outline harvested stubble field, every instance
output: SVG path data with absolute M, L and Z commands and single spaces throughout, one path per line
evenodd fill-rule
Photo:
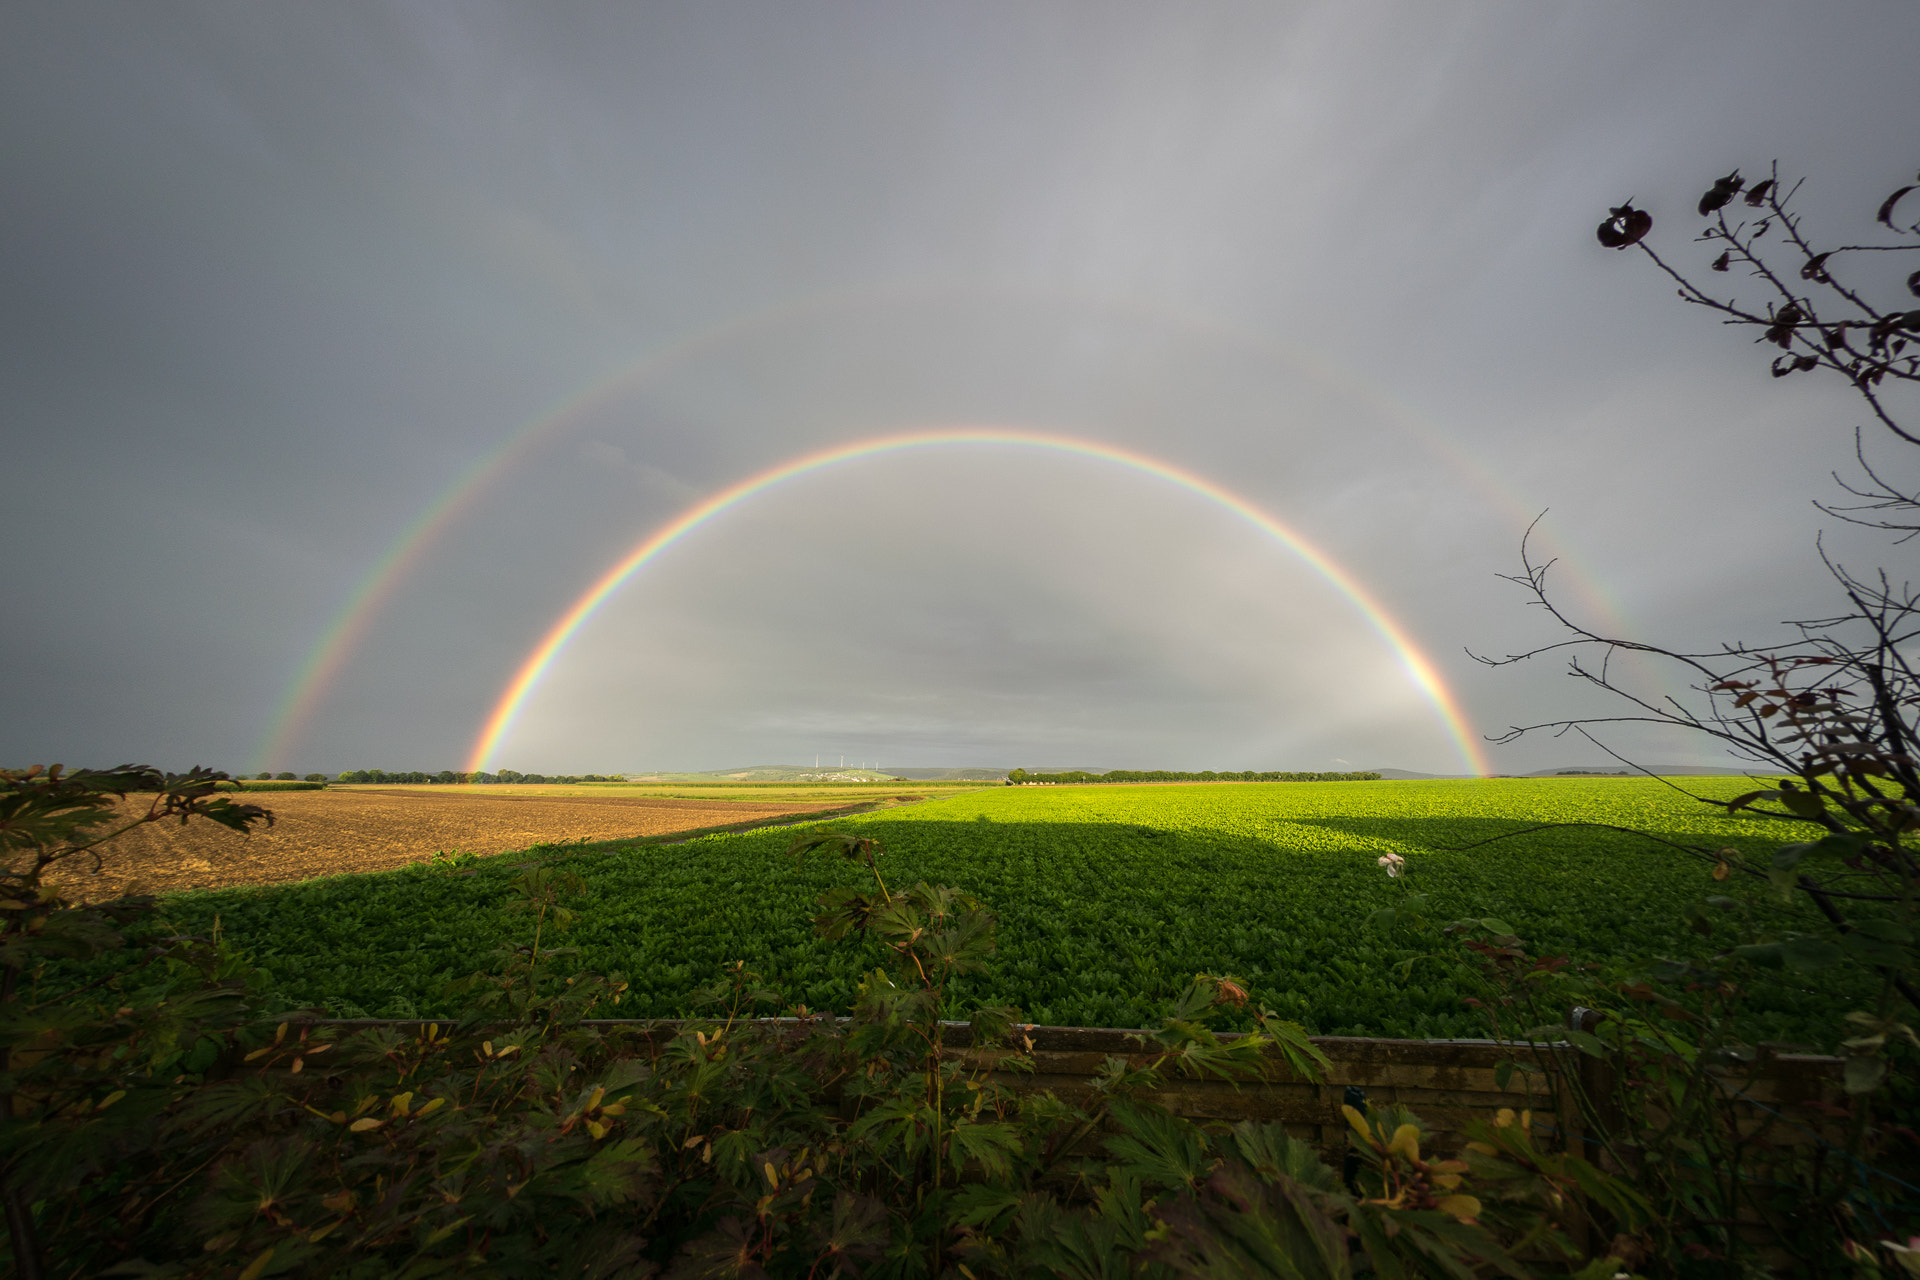
M 95 901 L 139 885 L 154 892 L 290 882 L 340 874 L 391 870 L 445 852 L 462 851 L 485 855 L 571 841 L 646 838 L 845 808 L 867 796 L 777 797 L 732 800 L 563 793 L 561 788 L 542 788 L 540 794 L 500 794 L 498 788 L 338 789 L 264 793 L 253 799 L 275 813 L 275 825 L 244 836 L 209 823 L 156 824 L 136 829 L 105 847 L 100 871 L 93 875 L 90 860 L 69 870 L 64 877 Z M 136 796 L 121 802 L 129 812 L 145 809 L 146 799 Z

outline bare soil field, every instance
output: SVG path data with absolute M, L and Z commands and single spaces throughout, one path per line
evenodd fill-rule
M 137 885 L 154 892 L 295 881 L 328 875 L 388 870 L 444 852 L 500 853 L 544 843 L 650 837 L 839 808 L 859 801 L 853 797 L 718 802 L 660 797 L 478 795 L 441 789 L 267 792 L 243 798 L 272 810 L 276 825 L 243 836 L 207 822 L 152 824 L 130 832 L 103 848 L 101 870 L 95 875 L 90 857 L 71 862 L 53 877 L 91 900 L 104 900 Z M 136 795 L 121 803 L 129 814 L 144 809 L 147 801 Z

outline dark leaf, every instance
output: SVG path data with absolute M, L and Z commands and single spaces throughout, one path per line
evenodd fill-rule
M 973 1036 L 973 1044 L 977 1048 L 998 1044 L 1008 1039 L 1021 1024 L 1022 1011 L 1013 1006 L 981 1006 L 975 1010 L 970 1023 Z
M 1908 961 L 1908 939 L 1898 939 L 1878 936 L 1863 926 L 1842 936 L 1839 945 L 1852 958 L 1862 963 L 1879 966 L 1904 966 Z M 1888 922 L 1871 921 L 1868 925 L 1892 924 Z M 1890 926 L 1901 933 L 1907 932 L 1896 925 Z
M 1784 944 L 1778 943 L 1744 945 L 1735 948 L 1731 954 L 1735 957 L 1764 968 L 1780 968 L 1784 963 Z
M 1916 271 L 1908 276 L 1906 283 L 1910 293 L 1917 297 L 1920 297 L 1920 271 Z
M 1825 262 L 1832 254 L 1828 252 L 1819 254 L 1812 257 L 1803 265 L 1800 271 L 1800 278 L 1813 281 L 1827 282 L 1829 277 L 1824 267 Z
M 1773 179 L 1764 179 L 1753 186 L 1746 194 L 1746 203 L 1751 207 L 1760 207 L 1765 204 L 1767 195 L 1774 185 Z
M 964 1187 L 948 1202 L 948 1225 L 953 1226 L 973 1226 L 998 1230 L 1004 1220 L 1020 1203 L 1020 1194 L 1012 1189 L 975 1182 Z M 843 1191 L 840 1196 L 849 1195 Z
M 1730 262 L 1730 251 L 1722 253 L 1711 265 L 1711 269 L 1717 272 L 1725 272 L 1729 270 Z
M 1817 972 L 1831 967 L 1844 959 L 1844 954 L 1839 946 L 1829 939 L 1812 936 L 1801 936 L 1784 943 L 1782 957 L 1787 967 L 1800 972 Z
M 1610 217 L 1599 226 L 1596 233 L 1598 240 L 1604 247 L 1623 249 L 1637 243 L 1647 235 L 1651 228 L 1652 218 L 1647 212 L 1633 208 L 1630 202 L 1610 210 Z
M 845 1271 L 855 1276 L 861 1273 L 855 1260 L 874 1261 L 882 1257 L 890 1238 L 886 1208 L 880 1201 L 841 1190 L 836 1193 L 831 1228 L 823 1230 L 818 1224 L 814 1229 L 814 1242 L 822 1261 L 832 1259 L 832 1272 Z
M 1888 227 L 1896 229 L 1892 221 L 1892 215 L 1895 207 L 1904 196 L 1916 189 L 1916 185 L 1909 185 L 1899 188 L 1887 197 L 1877 212 L 1876 219 Z
M 1192 1124 L 1157 1110 L 1147 1110 L 1115 1099 L 1111 1110 L 1124 1132 L 1107 1138 L 1105 1144 L 1120 1168 L 1150 1186 L 1192 1187 L 1205 1171 L 1209 1161 L 1204 1137 Z
M 1562 1033 L 1566 1040 L 1582 1052 L 1596 1058 L 1605 1057 L 1608 1052 L 1607 1046 L 1597 1037 L 1585 1030 L 1569 1029 Z
M 1791 344 L 1795 326 L 1805 319 L 1805 314 L 1796 303 L 1790 302 L 1772 317 L 1772 323 L 1763 336 L 1763 340 L 1773 343 L 1785 349 Z
M 1713 213 L 1728 204 L 1744 185 L 1737 170 L 1725 177 L 1716 180 L 1711 187 L 1701 198 L 1698 204 L 1698 212 L 1703 216 Z
M 264 820 L 270 828 L 275 822 L 272 812 L 258 805 L 240 804 L 228 799 L 218 799 L 209 803 L 201 812 L 202 816 L 231 829 L 245 834 L 253 823 Z
M 765 1280 L 767 1273 L 759 1266 L 757 1234 L 751 1225 L 734 1215 L 719 1219 L 714 1230 L 687 1242 L 668 1276 L 690 1280 Z
M 1338 1179 L 1334 1172 L 1323 1163 L 1316 1148 L 1310 1143 L 1288 1135 L 1281 1124 L 1244 1120 L 1233 1126 L 1232 1140 L 1242 1159 L 1263 1178 L 1286 1177 L 1319 1191 L 1331 1192 L 1337 1189 Z
M 1667 983 L 1674 983 L 1712 977 L 1711 971 L 1700 969 L 1684 961 L 1662 960 L 1654 963 L 1648 967 L 1648 972 L 1655 980 Z
M 1772 866 L 1784 870 L 1794 868 L 1807 857 L 1828 856 L 1843 859 L 1858 856 L 1865 843 L 1862 837 L 1851 835 L 1830 835 L 1814 841 L 1786 845 L 1775 851 Z M 1812 801 L 1817 804 L 1814 798 L 1803 793 L 1789 793 L 1800 798 L 1802 802 Z
M 1013 1160 L 1024 1152 L 1024 1141 L 1012 1125 L 1000 1123 L 962 1123 L 955 1124 L 951 1131 L 952 1145 L 950 1152 L 955 1171 L 963 1170 L 969 1160 L 976 1162 L 989 1182 L 1004 1182 L 1013 1174 Z
M 1282 1177 L 1263 1183 L 1242 1165 L 1226 1164 L 1213 1174 L 1200 1199 L 1183 1199 L 1155 1208 L 1163 1229 L 1147 1257 L 1183 1276 L 1218 1278 L 1272 1277 L 1276 1280 L 1333 1280 L 1352 1275 L 1347 1230 L 1295 1181 Z

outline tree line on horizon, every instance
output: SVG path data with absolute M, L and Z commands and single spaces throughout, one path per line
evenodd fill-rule
M 1210 781 L 1311 782 L 1362 781 L 1381 780 L 1381 774 L 1375 771 L 1335 772 L 1245 771 L 1209 771 L 1190 772 L 1159 770 L 1114 770 L 1101 774 L 1078 771 L 1058 773 L 1039 773 L 1017 768 L 1008 773 L 1008 785 L 1063 783 L 1120 783 Z
M 426 784 L 459 785 L 518 784 L 552 785 L 588 782 L 622 782 L 626 779 L 621 775 L 547 775 L 535 773 L 523 773 L 508 769 L 492 772 L 483 771 L 389 772 L 377 769 L 347 771 L 330 780 L 342 784 Z M 310 780 L 329 780 L 321 776 L 310 775 Z

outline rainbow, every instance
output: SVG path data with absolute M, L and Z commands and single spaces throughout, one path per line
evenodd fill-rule
M 1349 573 L 1294 531 L 1231 492 L 1174 465 L 1134 451 L 1082 439 L 1003 428 L 964 428 L 895 434 L 815 452 L 759 472 L 699 502 L 637 545 L 589 586 L 544 635 L 501 694 L 472 749 L 465 768 L 472 773 L 486 770 L 531 692 L 577 632 L 627 579 L 685 536 L 731 508 L 782 483 L 841 464 L 911 449 L 975 445 L 994 445 L 1033 448 L 1106 461 L 1166 481 L 1214 502 L 1284 545 L 1340 592 L 1392 649 L 1412 682 L 1428 699 L 1471 773 L 1491 772 L 1456 700 L 1430 661 L 1400 625 Z
M 754 334 L 880 304 L 899 304 L 946 296 L 1006 295 L 1014 302 L 1054 298 L 974 282 L 832 292 L 781 301 L 681 337 L 604 373 L 584 387 L 566 394 L 463 468 L 391 542 L 353 586 L 301 659 L 254 749 L 248 771 L 286 764 L 328 690 L 334 686 L 353 653 L 403 585 L 460 519 L 477 509 L 483 496 L 565 429 L 625 394 Z M 1299 372 L 1367 402 L 1405 427 L 1520 528 L 1540 509 L 1497 479 L 1485 466 L 1404 403 L 1325 360 L 1289 349 L 1258 331 L 1153 302 L 1125 298 L 1063 295 L 1067 300 L 1201 334 L 1289 364 Z M 1616 633 L 1631 630 L 1618 621 L 1618 607 L 1564 550 L 1559 563 L 1573 570 L 1573 585 Z
M 692 334 L 593 380 L 584 388 L 565 396 L 462 469 L 400 533 L 362 576 L 303 657 L 284 698 L 254 752 L 249 772 L 289 757 L 290 748 L 372 624 L 402 584 L 459 518 L 476 507 L 480 498 L 561 429 L 625 390 L 648 382 L 732 340 L 810 312 L 846 305 L 859 297 L 834 294 L 775 305 Z

